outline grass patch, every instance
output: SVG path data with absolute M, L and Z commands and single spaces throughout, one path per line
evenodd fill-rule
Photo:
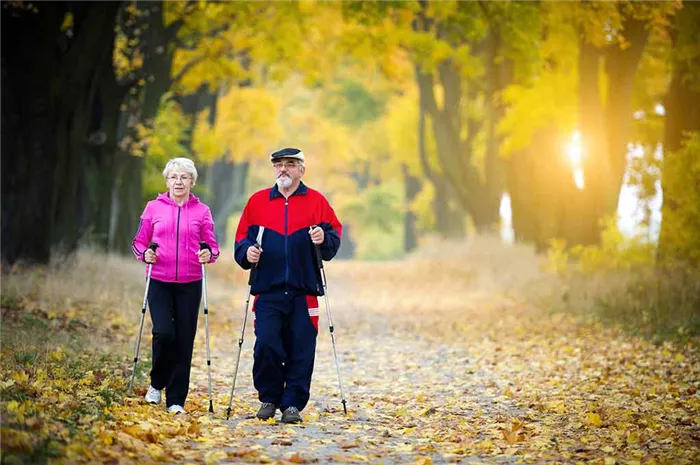
M 545 267 L 552 278 L 551 295 L 555 299 L 547 304 L 552 307 L 572 311 L 587 318 L 621 328 L 635 335 L 644 337 L 656 342 L 672 341 L 682 344 L 691 341 L 697 342 L 700 337 L 700 270 L 681 263 L 667 262 L 662 266 L 657 263 L 655 246 L 642 236 L 629 238 L 620 232 L 615 221 L 611 219 L 604 223 L 601 243 L 597 245 L 567 247 L 563 241 L 552 241 Z
M 626 270 L 606 270 L 590 273 L 575 271 L 566 272 L 557 282 L 560 286 L 553 289 L 548 305 L 555 308 L 573 312 L 589 320 L 598 321 L 607 325 L 621 328 L 630 333 L 660 343 L 667 341 L 682 344 L 689 342 L 699 343 L 700 337 L 700 273 L 684 270 L 665 270 L 657 269 L 652 266 L 641 266 Z

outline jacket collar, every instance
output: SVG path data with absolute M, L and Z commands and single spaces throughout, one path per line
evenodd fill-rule
M 169 197 L 169 192 L 163 192 L 158 195 L 157 198 L 159 201 L 164 202 L 171 205 L 177 206 L 177 204 L 174 200 Z M 193 205 L 201 202 L 194 194 L 190 193 L 187 201 L 182 205 L 184 206 L 189 205 Z
M 271 188 L 269 196 L 269 200 L 273 200 L 275 198 L 279 197 L 284 198 L 283 194 L 279 190 L 278 186 L 276 184 Z M 300 181 L 298 188 L 292 193 L 292 196 L 299 195 L 307 195 L 307 188 L 304 183 Z

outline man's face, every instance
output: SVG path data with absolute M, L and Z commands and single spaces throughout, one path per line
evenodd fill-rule
M 279 188 L 288 188 L 299 183 L 306 169 L 300 165 L 299 160 L 291 158 L 282 158 L 273 162 L 273 167 L 275 174 L 275 179 Z

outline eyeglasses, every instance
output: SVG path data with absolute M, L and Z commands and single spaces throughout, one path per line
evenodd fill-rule
M 175 182 L 179 180 L 183 182 L 183 183 L 188 181 L 192 179 L 192 177 L 188 175 L 183 175 L 179 177 L 177 176 L 171 176 L 173 175 L 167 177 L 167 179 L 168 181 Z
M 274 169 L 279 170 L 283 167 L 287 169 L 293 169 L 299 166 L 300 166 L 300 164 L 295 162 L 274 162 L 273 165 Z

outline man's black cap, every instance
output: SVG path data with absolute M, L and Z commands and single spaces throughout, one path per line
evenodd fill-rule
M 286 158 L 290 158 L 297 159 L 303 162 L 304 160 L 304 153 L 300 150 L 296 148 L 285 148 L 278 151 L 274 152 L 270 155 L 270 160 L 273 162 L 279 159 Z

